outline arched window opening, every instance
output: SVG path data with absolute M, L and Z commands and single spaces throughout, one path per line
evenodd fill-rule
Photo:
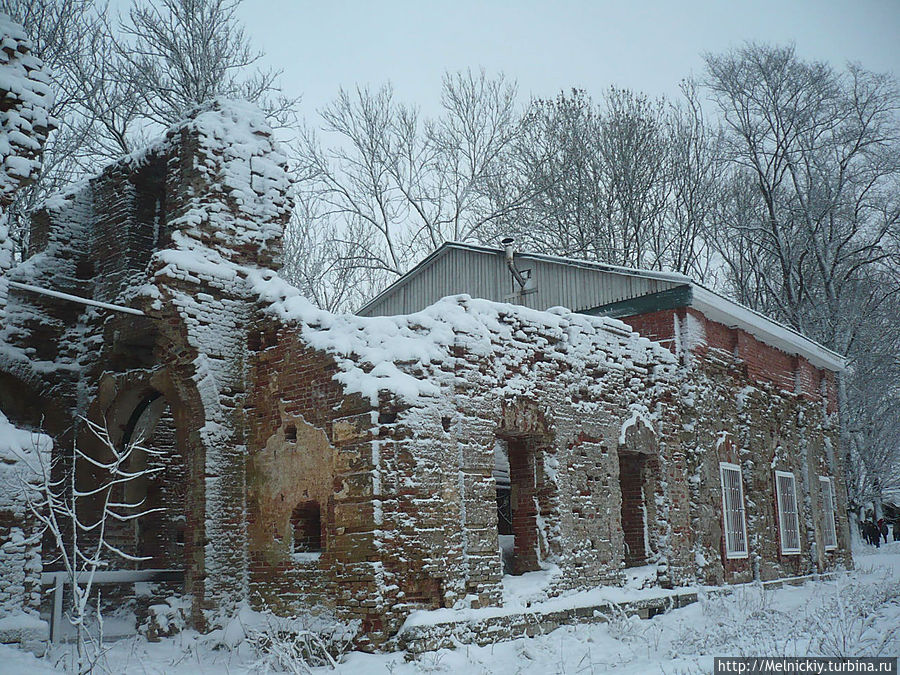
M 293 532 L 292 547 L 292 553 L 315 553 L 323 551 L 323 543 L 321 513 L 319 504 L 313 500 L 296 505 L 291 516 L 291 523 Z

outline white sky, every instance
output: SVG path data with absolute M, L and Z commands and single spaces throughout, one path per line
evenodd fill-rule
M 596 98 L 611 84 L 655 94 L 675 94 L 680 78 L 702 72 L 702 51 L 720 52 L 749 40 L 783 43 L 793 41 L 802 58 L 827 60 L 840 67 L 852 59 L 873 70 L 900 75 L 900 0 L 618 0 L 562 0 L 535 2 L 530 0 L 362 1 L 338 0 L 245 0 L 239 13 L 253 42 L 267 54 L 266 64 L 282 70 L 285 93 L 303 96 L 302 111 L 307 118 L 333 98 L 339 87 L 392 81 L 399 99 L 420 105 L 425 113 L 436 113 L 442 74 L 448 70 L 484 67 L 490 73 L 502 72 L 518 81 L 522 102 L 531 96 L 552 97 L 562 89 L 583 88 Z

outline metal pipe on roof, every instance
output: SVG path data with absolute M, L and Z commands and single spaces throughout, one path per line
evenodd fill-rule
M 512 274 L 522 290 L 524 290 L 526 285 L 526 280 L 516 266 L 514 258 L 514 239 L 511 237 L 506 237 L 500 241 L 504 248 L 506 263 Z

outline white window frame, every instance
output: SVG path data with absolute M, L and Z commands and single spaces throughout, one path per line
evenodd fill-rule
M 749 552 L 746 522 L 745 505 L 741 466 L 726 462 L 719 462 L 722 503 L 722 519 L 725 538 L 726 559 L 743 559 L 748 558 Z M 736 472 L 736 479 L 737 495 L 734 494 L 734 483 L 733 478 Z M 736 542 L 733 535 L 740 533 L 740 541 Z M 731 481 L 726 480 L 726 473 L 731 473 L 732 477 Z M 733 503 L 735 495 L 739 500 L 737 504 Z M 731 498 L 731 502 L 729 506 L 729 491 Z M 742 548 L 738 546 L 742 543 Z
M 831 477 L 823 476 L 819 476 L 820 496 L 821 496 L 823 517 L 823 546 L 825 551 L 837 550 L 837 539 L 836 528 L 834 494 L 834 483 Z
M 792 472 L 779 471 L 775 470 L 775 484 L 776 504 L 777 508 L 781 551 L 782 555 L 801 555 L 800 520 L 800 515 L 797 502 L 796 478 Z M 782 494 L 782 483 L 781 479 L 790 480 L 791 494 Z M 791 532 L 796 536 L 796 546 L 785 545 Z M 792 524 L 787 522 L 791 514 L 786 511 L 785 507 L 792 509 L 793 519 L 793 532 L 789 530 Z

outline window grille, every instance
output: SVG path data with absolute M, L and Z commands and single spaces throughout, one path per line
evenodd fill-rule
M 837 543 L 835 522 L 834 491 L 832 478 L 819 476 L 819 480 L 820 492 L 822 504 L 824 527 L 823 531 L 824 547 L 825 551 L 837 549 Z
M 745 512 L 741 470 L 738 465 L 722 462 L 720 466 L 720 474 L 722 493 L 724 534 L 725 532 L 726 559 L 748 558 L 748 550 Z
M 780 531 L 781 554 L 800 554 L 801 550 L 799 523 L 794 474 L 789 472 L 775 471 L 776 487 L 776 497 L 778 509 L 778 516 Z

